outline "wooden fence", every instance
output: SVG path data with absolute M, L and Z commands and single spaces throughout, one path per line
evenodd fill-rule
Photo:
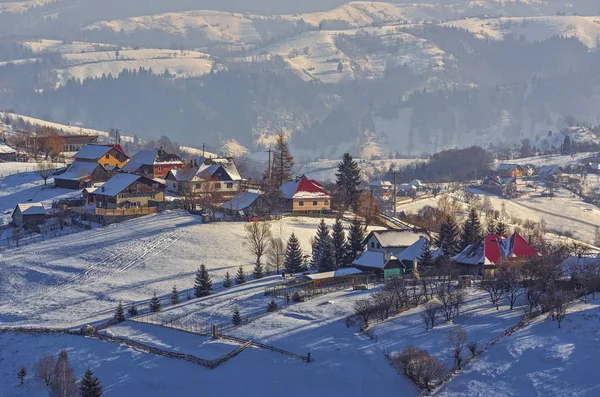
M 140 208 L 116 209 L 110 209 L 96 208 L 95 215 L 108 216 L 122 216 L 145 215 L 158 213 L 158 207 L 142 207 Z

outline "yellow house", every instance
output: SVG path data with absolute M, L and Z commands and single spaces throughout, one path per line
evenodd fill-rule
M 500 164 L 496 170 L 496 175 L 505 178 L 509 177 L 516 178 L 523 178 L 524 171 L 522 167 L 516 164 Z
M 120 145 L 115 145 L 109 144 L 105 145 L 95 144 L 88 144 L 75 154 L 73 158 L 77 161 L 86 162 L 96 162 L 105 167 L 109 166 L 122 168 L 127 162 L 129 158 L 122 149 Z
M 146 208 L 150 206 L 150 202 L 165 202 L 165 185 L 149 178 L 133 174 L 123 173 L 117 173 L 115 176 L 91 193 L 97 209 L 111 210 L 118 209 L 133 209 Z
M 302 213 L 306 214 L 313 213 L 322 213 L 331 210 L 331 197 L 318 182 L 314 181 L 303 176 L 293 181 L 289 181 L 282 185 L 280 189 L 283 197 L 286 201 L 286 209 L 295 213 Z

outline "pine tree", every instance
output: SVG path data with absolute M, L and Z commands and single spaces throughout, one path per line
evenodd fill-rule
M 280 132 L 276 140 L 275 147 L 273 151 L 274 156 L 273 159 L 273 163 L 271 169 L 271 186 L 280 186 L 292 177 L 292 172 L 294 165 L 294 160 L 291 154 L 288 146 L 286 137 L 283 132 Z
M 338 171 L 336 174 L 336 184 L 339 190 L 339 203 L 345 208 L 353 208 L 356 212 L 360 191 L 358 188 L 360 184 L 360 170 L 356 162 L 349 153 L 345 153 L 341 162 L 338 166 Z
M 303 257 L 299 242 L 297 238 L 293 232 L 287 243 L 286 252 L 283 266 L 288 273 L 296 273 L 300 271 L 303 267 Z
M 246 282 L 246 276 L 242 266 L 240 265 L 237 272 L 236 277 L 236 283 L 237 285 L 242 284 Z
M 128 313 L 129 317 L 133 317 L 138 315 L 138 311 L 134 303 L 135 302 L 132 302 L 128 309 Z
M 125 321 L 125 315 L 123 306 L 121 301 L 120 300 L 115 311 L 114 317 L 114 321 L 118 323 Z
M 174 305 L 178 304 L 179 302 L 179 293 L 177 288 L 176 285 L 174 285 L 171 294 L 171 304 Z
M 210 295 L 212 290 L 212 281 L 210 276 L 208 273 L 206 266 L 202 264 L 196 274 L 194 286 L 194 292 L 196 298 L 204 297 Z
M 497 228 L 497 224 L 496 220 L 493 216 L 489 216 L 485 219 L 487 219 L 487 235 L 495 235 L 496 233 Z
M 435 261 L 433 254 L 431 250 L 430 243 L 425 238 L 425 241 L 422 247 L 422 250 L 418 261 L 421 266 L 424 266 L 429 267 L 434 265 Z
M 441 225 L 440 228 L 437 244 L 442 250 L 446 256 L 452 256 L 456 255 L 459 251 L 460 245 L 460 230 L 456 222 L 456 219 L 451 215 L 447 215 Z
M 271 300 L 268 305 L 267 308 L 267 312 L 271 313 L 272 312 L 276 312 L 278 308 L 277 303 L 273 300 Z
M 232 318 L 232 322 L 235 327 L 240 326 L 242 323 L 242 319 L 241 315 L 237 306 L 234 309 Z
M 254 279 L 260 279 L 264 277 L 263 269 L 263 265 L 259 262 L 257 262 L 254 267 L 253 270 L 253 275 Z
M 347 247 L 346 246 L 346 238 L 345 233 L 341 219 L 337 218 L 335 223 L 332 229 L 332 241 L 334 249 L 335 257 L 336 269 L 345 264 L 345 259 Z
M 319 261 L 317 265 L 318 271 L 321 272 L 335 271 L 336 269 L 335 256 L 335 252 L 333 244 L 330 236 L 326 236 L 323 246 L 322 251 L 319 256 Z
M 461 237 L 461 251 L 470 245 L 474 244 L 478 242 L 483 238 L 483 234 L 479 217 L 475 208 L 471 208 L 469 215 L 467 219 L 464 223 L 462 228 Z
M 508 230 L 506 225 L 502 219 L 500 219 L 497 224 L 496 226 L 496 230 L 495 234 L 498 235 L 506 235 L 508 231 Z
M 89 367 L 85 373 L 80 382 L 79 388 L 79 392 L 81 397 L 98 397 L 102 396 L 103 392 L 103 388 L 100 383 L 98 377 L 94 376 L 93 371 Z
M 573 150 L 573 144 L 570 136 L 569 135 L 565 135 L 565 136 L 562 147 L 562 153 L 565 154 L 570 154 Z
M 154 292 L 149 305 L 151 313 L 152 312 L 159 312 L 161 309 L 161 303 L 158 297 L 157 296 L 156 292 Z
M 22 366 L 21 366 L 19 370 L 17 375 L 19 380 L 19 385 L 22 386 L 24 385 L 24 380 L 27 374 L 26 368 Z
M 352 263 L 364 250 L 363 242 L 364 238 L 364 231 L 359 218 L 354 218 L 352 222 L 350 227 L 348 240 L 347 247 L 347 252 L 346 263 Z
M 223 285 L 224 288 L 228 288 L 232 286 L 232 280 L 231 280 L 229 272 L 226 272 L 226 274 L 222 285 Z
M 318 269 L 320 258 L 322 254 L 326 240 L 330 238 L 329 231 L 328 227 L 323 218 L 319 224 L 312 248 L 312 258 L 311 265 L 313 268 Z

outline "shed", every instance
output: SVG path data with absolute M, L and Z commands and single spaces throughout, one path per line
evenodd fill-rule
M 226 215 L 246 217 L 249 216 L 253 217 L 256 216 L 258 217 L 270 215 L 270 207 L 268 202 L 261 194 L 253 192 L 241 192 L 236 195 L 230 200 L 221 205 L 220 208 Z
M 46 212 L 43 204 L 38 202 L 39 203 L 32 203 L 18 204 L 13 212 L 12 217 L 14 224 L 18 227 L 24 226 L 29 229 L 32 229 L 39 225 L 44 223 L 46 215 Z
M 382 275 L 394 274 L 401 275 L 407 272 L 406 266 L 393 255 L 385 252 L 366 251 L 353 261 L 352 266 L 360 270 L 375 273 L 373 274 Z

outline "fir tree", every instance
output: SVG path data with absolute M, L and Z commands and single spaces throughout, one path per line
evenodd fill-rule
M 19 386 L 23 386 L 24 384 L 24 380 L 27 374 L 26 368 L 22 366 L 21 366 L 17 374 L 19 381 Z
M 322 254 L 326 240 L 330 238 L 329 231 L 328 227 L 323 218 L 318 227 L 317 232 L 312 248 L 312 260 L 311 264 L 313 268 L 318 269 L 320 260 L 320 257 Z
M 341 162 L 338 166 L 338 171 L 336 174 L 336 182 L 339 192 L 339 203 L 346 209 L 351 208 L 356 211 L 360 191 L 358 188 L 360 184 L 360 170 L 356 162 L 349 153 L 345 153 Z
M 455 255 L 459 252 L 460 246 L 460 230 L 458 226 L 454 217 L 450 215 L 447 215 L 441 225 L 437 242 L 437 245 L 441 248 L 445 255 L 450 257 Z
M 565 154 L 570 154 L 573 150 L 573 144 L 570 136 L 569 135 L 565 135 L 565 136 L 562 147 L 562 153 Z
M 150 301 L 149 307 L 151 312 L 159 312 L 161 309 L 161 303 L 158 297 L 157 296 L 156 292 L 154 292 L 153 296 Z
M 462 228 L 461 237 L 461 251 L 470 245 L 474 244 L 478 242 L 483 238 L 483 234 L 479 217 L 475 208 L 471 208 L 469 215 L 467 219 L 464 223 Z
M 228 288 L 232 286 L 232 280 L 231 280 L 229 272 L 226 272 L 226 274 L 224 280 L 222 284 L 224 288 Z
M 287 243 L 286 252 L 283 266 L 288 273 L 296 273 L 300 271 L 303 267 L 303 257 L 299 242 L 297 238 L 293 232 Z
M 235 327 L 240 326 L 242 323 L 242 319 L 241 315 L 237 306 L 234 309 L 232 318 L 232 322 Z
M 177 288 L 176 285 L 174 285 L 171 294 L 171 304 L 174 305 L 178 304 L 179 302 L 179 293 Z
M 433 254 L 431 250 L 430 243 L 425 238 L 425 241 L 422 247 L 421 253 L 418 261 L 421 266 L 424 266 L 429 267 L 434 265 L 435 261 Z
M 317 266 L 319 272 L 325 272 L 332 271 L 336 270 L 335 256 L 335 252 L 333 244 L 330 236 L 326 236 L 323 246 L 322 251 L 319 256 L 319 260 Z
M 364 231 L 361 224 L 360 219 L 354 218 L 352 222 L 350 227 L 348 240 L 347 247 L 347 254 L 346 263 L 352 263 L 364 250 L 363 244 L 364 236 Z
M 496 230 L 495 234 L 498 235 L 506 235 L 508 231 L 506 225 L 502 219 L 500 219 L 497 224 L 496 226 Z
M 194 286 L 194 292 L 196 298 L 204 297 L 210 295 L 212 290 L 212 281 L 210 276 L 208 273 L 206 266 L 202 264 L 196 274 Z
M 277 303 L 273 300 L 271 300 L 268 305 L 267 308 L 267 312 L 271 313 L 272 312 L 276 312 L 278 308 Z
M 121 301 L 120 300 L 115 311 L 114 317 L 114 321 L 118 323 L 125 321 L 125 315 L 123 306 Z
M 253 270 L 253 275 L 254 279 L 260 279 L 264 277 L 263 268 L 262 264 L 260 262 L 256 262 L 254 267 Z
M 345 233 L 341 219 L 337 218 L 335 223 L 332 229 L 332 241 L 334 249 L 335 256 L 335 260 L 336 268 L 344 265 L 347 247 L 346 246 L 346 238 Z
M 129 317 L 133 317 L 138 315 L 138 311 L 133 301 L 128 308 L 128 313 Z
M 283 132 L 280 132 L 276 140 L 275 147 L 273 151 L 274 156 L 273 159 L 273 163 L 271 169 L 271 186 L 280 186 L 285 182 L 291 178 L 294 164 L 294 160 L 291 154 L 288 146 L 286 137 Z
M 497 224 L 496 219 L 492 216 L 488 216 L 487 219 L 487 235 L 495 235 L 497 230 Z
M 237 285 L 242 284 L 246 282 L 246 276 L 242 266 L 240 265 L 237 272 L 236 277 L 236 283 Z
M 94 376 L 93 371 L 89 367 L 85 373 L 81 380 L 79 387 L 79 392 L 81 397 L 98 397 L 102 396 L 103 392 L 103 388 L 100 383 L 98 377 Z

